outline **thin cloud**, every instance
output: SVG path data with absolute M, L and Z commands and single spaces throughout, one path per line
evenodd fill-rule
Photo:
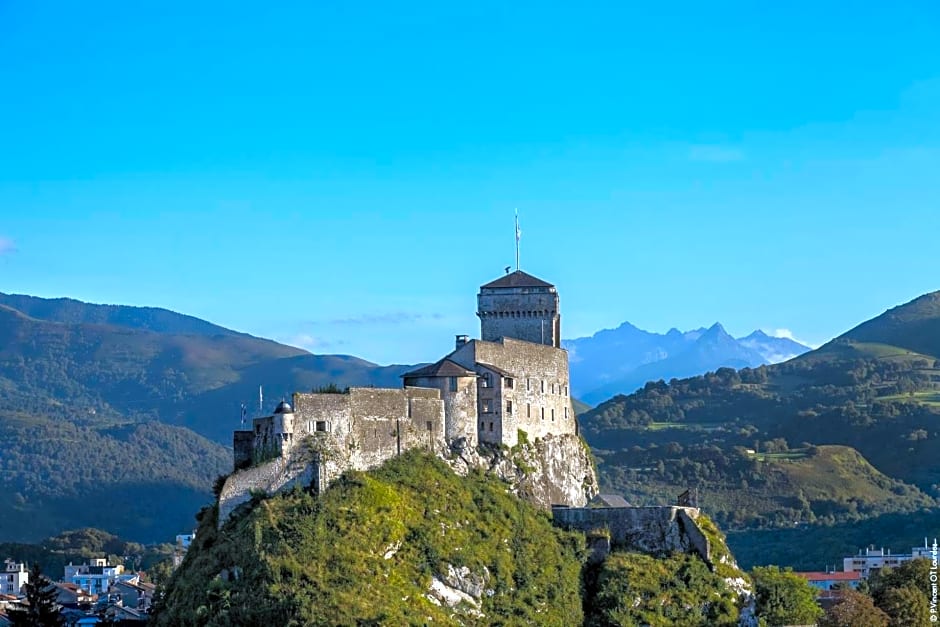
M 347 342 L 340 340 L 336 341 L 319 338 L 307 333 L 299 333 L 294 335 L 280 338 L 279 341 L 285 344 L 307 350 L 313 352 L 346 344 Z
M 741 149 L 736 147 L 717 144 L 701 144 L 689 146 L 688 157 L 691 161 L 717 163 L 725 163 L 738 162 L 746 159 L 746 153 Z
M 769 331 L 768 334 L 775 338 L 787 339 L 799 343 L 814 349 L 819 345 L 815 345 L 807 341 L 796 338 L 791 330 L 786 328 L 780 328 Z
M 17 249 L 14 241 L 10 238 L 4 236 L 0 236 L 0 255 L 11 254 L 17 252 Z

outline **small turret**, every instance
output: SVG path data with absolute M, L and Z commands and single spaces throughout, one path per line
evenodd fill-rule
M 273 417 L 274 436 L 276 441 L 279 441 L 282 454 L 287 452 L 292 446 L 294 430 L 294 413 L 291 404 L 286 401 L 281 401 L 276 408 Z

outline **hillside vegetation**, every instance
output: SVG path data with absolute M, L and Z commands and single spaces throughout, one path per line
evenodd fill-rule
M 850 331 L 821 348 L 781 364 L 737 371 L 727 368 L 689 379 L 651 382 L 632 395 L 615 397 L 580 416 L 583 433 L 598 455 L 601 484 L 639 503 L 674 499 L 677 487 L 699 487 L 700 504 L 728 529 L 754 529 L 806 525 L 811 529 L 898 512 L 914 512 L 937 507 L 940 485 L 940 293 L 932 293 L 894 309 Z M 918 539 L 892 536 L 868 540 L 905 546 Z M 739 544 L 736 549 L 747 555 L 747 547 Z M 732 543 L 746 541 L 738 533 Z
M 0 502 L 0 525 L 5 540 L 33 541 L 66 529 L 82 526 L 101 527 L 138 541 L 160 541 L 191 528 L 193 513 L 212 498 L 209 488 L 216 476 L 231 469 L 230 434 L 240 423 L 242 402 L 255 409 L 259 383 L 264 385 L 270 407 L 288 394 L 330 383 L 400 385 L 398 375 L 406 366 L 383 368 L 349 356 L 314 356 L 302 350 L 229 330 L 198 319 L 161 309 L 88 304 L 81 301 L 0 294 L 0 489 L 9 497 Z

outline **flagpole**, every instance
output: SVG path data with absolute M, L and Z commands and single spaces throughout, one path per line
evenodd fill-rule
M 515 214 L 515 229 L 516 251 L 516 270 L 519 271 L 520 269 L 520 243 L 521 233 L 519 225 L 518 213 L 518 209 L 516 209 Z

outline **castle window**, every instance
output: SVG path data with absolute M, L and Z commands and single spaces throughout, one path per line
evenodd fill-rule
M 316 421 L 315 428 L 316 432 L 325 432 L 329 431 L 328 425 L 328 421 Z
M 504 386 L 508 389 L 513 389 L 514 387 L 514 381 L 511 377 L 506 377 L 504 380 Z
M 564 395 L 567 396 L 568 396 L 568 387 L 566 384 L 564 387 Z
M 541 392 L 544 393 L 545 391 L 545 381 L 543 380 L 541 380 Z
M 433 429 L 433 425 L 432 421 L 427 421 L 426 424 L 427 431 L 431 432 Z
M 555 386 L 554 381 L 551 385 L 551 393 L 554 394 L 555 394 Z
M 485 427 L 485 424 L 482 420 L 480 423 L 480 430 L 483 431 Z
M 493 431 L 493 427 L 494 423 L 492 421 L 490 422 L 489 423 L 489 431 L 491 432 Z
M 526 389 L 527 391 L 530 390 L 531 379 L 527 378 L 526 381 Z
M 543 406 L 541 409 L 541 419 L 544 420 L 545 416 L 545 409 Z
M 457 378 L 455 377 L 449 377 L 449 389 L 452 393 L 453 392 L 457 391 Z
M 565 419 L 567 419 L 569 418 L 568 413 L 568 408 L 569 407 L 565 406 L 564 411 L 564 415 Z
M 507 414 L 511 414 L 513 409 L 511 400 L 507 400 L 506 405 L 506 412 Z
M 528 402 L 527 404 L 527 418 L 530 418 L 531 416 L 531 406 Z
M 551 420 L 554 421 L 555 419 L 555 410 L 553 407 L 551 410 Z
M 492 409 L 491 402 L 489 399 L 485 399 L 483 400 L 482 401 L 482 413 L 492 413 Z
M 485 373 L 481 379 L 481 386 L 484 388 L 489 388 L 492 386 L 491 373 Z

